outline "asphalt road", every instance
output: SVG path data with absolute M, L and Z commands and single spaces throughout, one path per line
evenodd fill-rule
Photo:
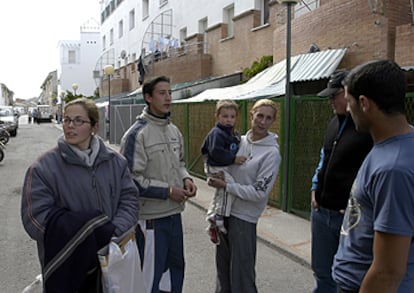
M 11 139 L 7 145 L 5 160 L 0 163 L 0 252 L 0 292 L 11 293 L 21 292 L 25 286 L 32 282 L 40 272 L 37 256 L 36 243 L 31 240 L 22 227 L 20 217 L 20 205 L 22 186 L 25 172 L 28 166 L 42 153 L 56 145 L 56 141 L 61 132 L 53 123 L 32 124 L 26 125 L 27 118 L 22 116 L 19 130 L 17 136 Z M 183 215 L 186 263 L 186 274 L 184 286 L 184 293 L 201 293 L 214 292 L 215 284 L 215 263 L 214 258 L 215 246 L 210 242 L 205 230 L 206 225 L 204 212 L 197 207 L 188 203 Z M 285 292 L 300 293 L 311 292 L 313 284 L 312 272 L 307 268 L 273 249 L 265 244 L 259 242 L 256 268 L 258 291 L 262 293 L 272 293 Z

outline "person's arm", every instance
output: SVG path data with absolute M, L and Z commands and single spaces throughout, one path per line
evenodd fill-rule
M 320 159 L 314 174 L 312 178 L 311 195 L 311 207 L 315 210 L 317 211 L 319 209 L 319 205 L 316 200 L 315 193 L 318 183 L 318 175 L 322 167 L 324 158 L 324 151 L 323 146 L 320 151 Z
M 412 179 L 412 171 L 405 168 L 400 168 L 401 164 L 391 162 L 399 167 L 389 169 L 381 170 L 370 176 L 371 180 L 365 187 L 368 192 L 367 195 L 372 204 L 373 216 L 373 241 L 372 246 L 373 260 L 362 282 L 360 293 L 383 292 L 398 292 L 399 285 L 406 273 L 409 255 L 412 241 L 414 217 L 413 215 L 414 185 Z
M 170 195 L 170 187 L 168 183 L 154 178 L 148 178 L 144 176 L 149 160 L 147 153 L 145 149 L 144 135 L 139 135 L 144 126 L 137 126 L 141 129 L 135 130 L 137 133 L 128 133 L 123 139 L 121 143 L 120 153 L 128 160 L 128 167 L 131 173 L 131 175 L 135 183 L 139 190 L 140 197 L 143 198 L 163 200 L 167 199 Z
M 374 293 L 383 292 L 392 293 L 398 291 L 399 285 L 405 274 L 407 268 L 407 264 L 412 238 L 411 236 L 403 236 L 390 234 L 376 231 L 374 235 L 373 252 L 373 261 L 361 284 L 360 293 Z
M 189 197 L 195 197 L 197 190 L 197 188 L 192 179 L 186 168 L 184 156 L 185 152 L 184 147 L 184 140 L 182 135 L 180 131 L 176 127 L 177 135 L 180 141 L 180 153 L 179 160 L 180 164 L 179 173 L 183 183 L 184 189 L 179 188 L 175 187 L 172 187 L 170 197 L 174 200 L 180 202 L 187 199 Z M 178 197 L 173 195 L 177 189 L 178 193 Z
M 273 151 L 262 157 L 262 161 L 256 173 L 255 177 L 255 181 L 251 184 L 245 185 L 238 183 L 236 178 L 234 178 L 234 183 L 227 182 L 220 178 L 213 177 L 209 177 L 208 185 L 217 188 L 225 188 L 227 191 L 244 200 L 251 201 L 260 201 L 264 198 L 267 197 L 273 186 L 277 176 L 281 159 L 278 151 Z
M 322 167 L 324 158 L 324 151 L 323 146 L 320 151 L 320 159 L 318 164 L 315 170 L 314 174 L 312 178 L 312 182 L 311 191 L 312 191 L 316 190 L 318 182 L 318 175 Z
M 46 230 L 46 220 L 49 212 L 55 205 L 55 201 L 53 196 L 44 177 L 42 176 L 43 172 L 38 170 L 39 165 L 32 165 L 27 171 L 25 176 L 22 194 L 21 209 L 21 215 L 24 228 L 31 238 L 37 241 L 42 241 Z
M 186 186 L 186 179 L 188 179 L 192 182 L 191 176 L 187 170 L 185 163 L 185 155 L 184 144 L 184 140 L 181 133 L 178 129 L 176 126 L 177 136 L 180 142 L 179 164 L 179 175 L 184 185 L 184 189 Z M 188 186 L 189 188 L 191 187 L 189 186 Z
M 122 169 L 118 171 L 121 177 L 120 181 L 121 187 L 118 205 L 116 213 L 112 221 L 116 228 L 114 233 L 118 236 L 122 234 L 137 223 L 139 206 L 138 200 L 139 194 L 138 190 L 133 181 L 126 163 L 121 164 Z

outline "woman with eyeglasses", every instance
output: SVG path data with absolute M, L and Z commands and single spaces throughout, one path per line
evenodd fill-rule
M 112 236 L 119 236 L 137 224 L 138 208 L 138 191 L 130 175 L 126 160 L 123 156 L 107 147 L 101 139 L 95 135 L 98 129 L 99 113 L 97 106 L 90 100 L 81 98 L 67 103 L 64 109 L 63 126 L 63 135 L 58 139 L 57 146 L 39 157 L 27 170 L 23 186 L 21 214 L 24 227 L 30 237 L 37 241 L 38 253 L 42 271 L 45 292 L 100 292 L 100 272 L 97 251 L 108 243 Z

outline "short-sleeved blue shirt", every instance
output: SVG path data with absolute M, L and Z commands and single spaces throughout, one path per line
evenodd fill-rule
M 353 184 L 341 231 L 341 237 L 338 251 L 335 257 L 333 267 L 333 278 L 344 290 L 354 290 L 358 289 L 373 260 L 373 243 L 374 231 L 406 236 L 414 237 L 414 132 L 396 136 L 375 144 L 373 148 L 364 161 Z M 406 275 L 400 285 L 398 292 L 403 293 L 414 292 L 414 241 L 412 241 L 408 259 Z

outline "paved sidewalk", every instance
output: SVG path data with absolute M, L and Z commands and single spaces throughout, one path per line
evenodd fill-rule
M 309 267 L 310 267 L 311 255 L 311 234 L 310 221 L 304 219 L 289 213 L 283 212 L 282 210 L 268 206 L 259 220 L 257 230 L 259 240 L 263 241 L 272 247 L 301 263 Z M 189 203 L 193 204 L 206 211 L 214 190 L 212 187 L 208 186 L 204 179 L 194 178 L 194 180 L 198 188 L 197 196 L 188 200 Z

